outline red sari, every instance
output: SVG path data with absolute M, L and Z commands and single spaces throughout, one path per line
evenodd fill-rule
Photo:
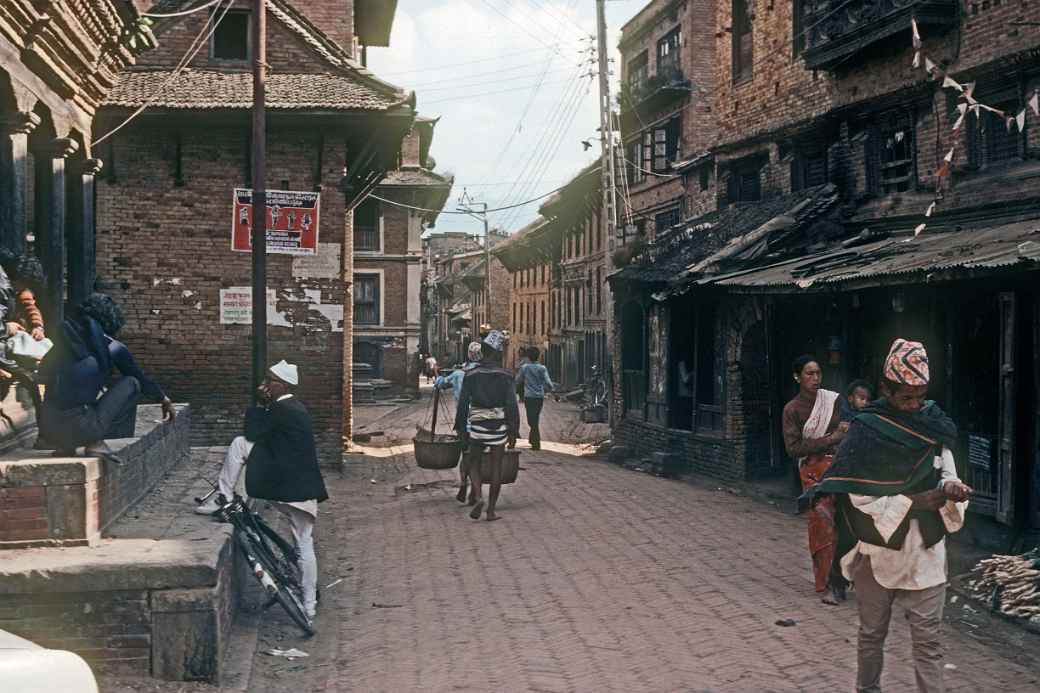
M 808 404 L 803 395 L 791 401 L 784 411 L 785 439 L 789 454 L 799 457 L 799 475 L 804 491 L 819 481 L 832 463 L 831 444 L 826 438 L 828 432 L 835 428 L 839 419 L 837 393 L 820 389 L 807 418 L 801 421 Z M 834 521 L 836 501 L 833 496 L 824 496 L 816 501 L 807 512 L 809 548 L 811 552 L 816 591 L 821 594 L 828 589 L 836 548 L 836 529 Z M 801 422 L 801 430 L 796 426 Z

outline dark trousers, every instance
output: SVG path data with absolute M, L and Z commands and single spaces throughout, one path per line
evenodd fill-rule
M 544 398 L 538 398 L 526 397 L 524 401 L 528 424 L 530 428 L 529 439 L 530 444 L 533 449 L 540 449 L 540 417 L 544 402 Z
M 45 400 L 40 425 L 41 436 L 49 443 L 60 449 L 65 450 L 91 444 L 105 439 L 133 437 L 136 424 L 136 408 L 141 390 L 138 380 L 132 377 L 123 377 L 95 402 L 70 409 L 61 410 Z

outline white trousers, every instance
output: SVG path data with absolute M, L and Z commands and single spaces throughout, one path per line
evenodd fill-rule
M 316 603 L 317 562 L 314 549 L 313 534 L 316 518 L 312 514 L 290 504 L 271 501 L 272 505 L 289 519 L 294 542 L 300 557 L 304 605 L 309 610 L 313 609 Z M 239 436 L 232 441 L 227 451 L 218 480 L 219 492 L 229 499 L 233 497 L 234 490 L 253 446 L 244 436 Z

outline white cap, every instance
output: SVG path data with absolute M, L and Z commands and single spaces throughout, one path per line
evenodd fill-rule
M 283 359 L 278 363 L 272 366 L 268 371 L 278 379 L 290 385 L 294 386 L 299 385 L 298 370 L 296 365 L 290 364 Z

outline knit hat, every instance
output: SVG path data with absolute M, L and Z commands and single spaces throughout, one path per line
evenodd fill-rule
M 928 357 L 924 347 L 921 343 L 908 341 L 902 338 L 894 340 L 884 366 L 884 377 L 891 382 L 912 386 L 920 386 L 929 384 L 930 375 Z
M 467 356 L 467 360 L 473 362 L 481 360 L 482 354 L 482 348 L 480 342 L 473 341 L 468 345 Z
M 283 359 L 278 363 L 272 366 L 268 371 L 279 380 L 287 384 L 294 386 L 299 384 L 297 365 L 290 364 Z

